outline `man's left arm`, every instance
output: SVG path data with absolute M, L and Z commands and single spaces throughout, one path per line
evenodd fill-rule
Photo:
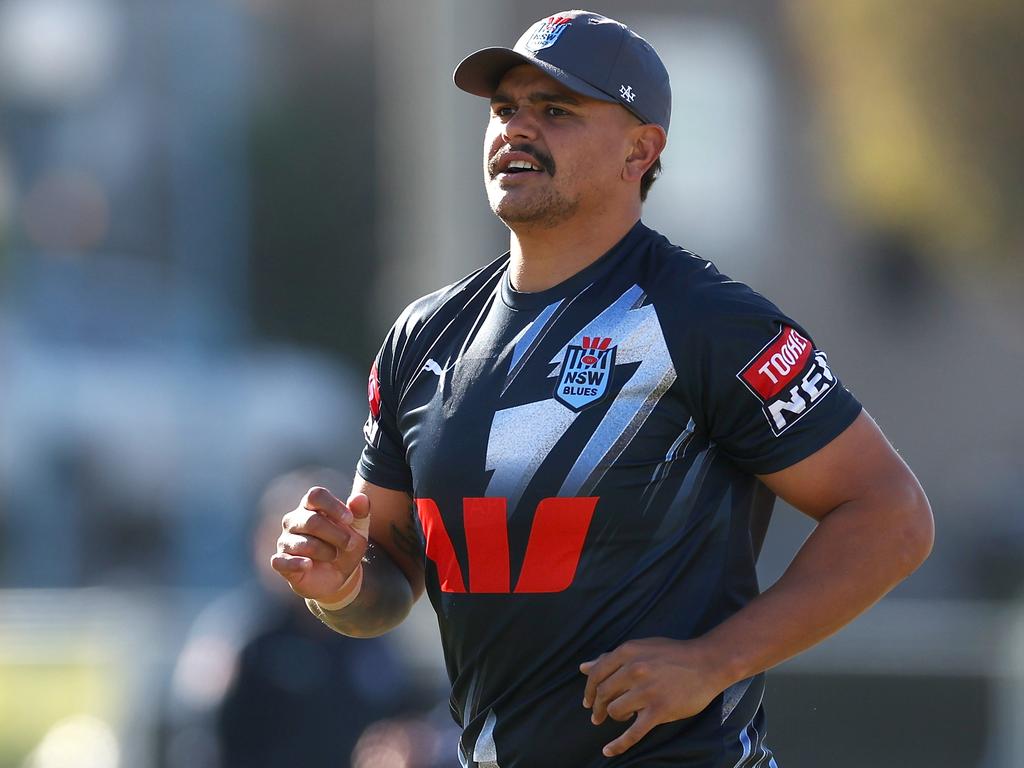
M 579 667 L 588 677 L 583 705 L 592 709 L 595 724 L 608 717 L 626 722 L 636 713 L 636 719 L 622 735 L 604 748 L 607 756 L 620 754 L 635 744 L 656 725 L 696 715 L 727 687 L 776 665 L 818 643 L 862 613 L 918 567 L 931 551 L 934 533 L 931 510 L 920 484 L 869 416 L 863 411 L 843 433 L 819 451 L 787 468 L 758 478 L 780 497 L 819 522 L 779 581 L 735 614 L 700 638 L 684 641 L 663 638 L 635 639 Z

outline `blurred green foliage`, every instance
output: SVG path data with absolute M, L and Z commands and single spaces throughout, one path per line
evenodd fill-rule
M 831 137 L 835 175 L 843 195 L 870 227 L 909 234 L 931 253 L 947 258 L 969 254 L 972 262 L 1020 266 L 1024 252 L 1024 94 L 1018 79 L 1024 68 L 1024 4 L 1016 0 L 924 0 L 897 4 L 880 0 L 789 0 L 786 9 L 798 46 L 807 61 L 811 83 Z

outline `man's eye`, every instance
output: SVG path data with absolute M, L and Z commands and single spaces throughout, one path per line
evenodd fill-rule
M 570 113 L 563 109 L 559 107 L 555 106 L 550 106 L 546 108 L 549 115 L 555 117 L 566 116 L 570 114 Z
M 493 115 L 502 118 L 506 118 L 511 117 L 514 113 L 514 108 L 510 106 L 496 106 L 492 108 Z

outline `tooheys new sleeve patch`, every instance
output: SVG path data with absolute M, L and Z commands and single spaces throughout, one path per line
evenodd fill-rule
M 836 385 L 836 379 L 828 367 L 826 355 L 812 346 L 811 342 L 792 328 L 784 325 L 776 336 L 764 346 L 736 376 L 762 404 L 762 410 L 774 434 L 779 436 L 818 404 Z

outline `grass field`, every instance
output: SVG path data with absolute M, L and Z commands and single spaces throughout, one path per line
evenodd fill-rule
M 115 696 L 109 681 L 109 671 L 99 666 L 82 663 L 23 663 L 0 656 L 0 768 L 20 768 L 25 758 L 52 725 L 67 717 L 78 714 L 88 714 L 110 722 L 116 708 Z

